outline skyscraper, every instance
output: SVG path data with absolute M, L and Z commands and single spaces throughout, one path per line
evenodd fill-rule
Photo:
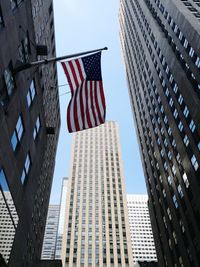
M 6 263 L 7 263 L 9 259 L 14 237 L 15 235 L 15 228 L 17 227 L 18 221 L 18 217 L 13 201 L 12 197 L 9 191 L 4 192 L 4 196 L 1 192 L 0 190 L 0 208 L 1 212 L 0 221 L 0 253 L 4 259 Z M 5 197 L 10 209 L 11 215 L 9 213 L 4 203 L 5 203 L 4 197 Z
M 200 67 L 200 53 L 199 49 L 200 31 L 200 1 L 160 0 L 121 0 L 119 17 L 121 30 L 120 34 L 129 88 L 129 93 L 136 126 L 149 198 L 149 207 L 158 259 L 160 266 L 200 266 L 200 185 L 199 181 L 200 173 L 200 79 L 199 71 Z
M 60 205 L 49 205 L 46 223 L 44 238 L 43 243 L 41 258 L 43 260 L 53 260 L 55 259 L 55 255 L 56 245 L 57 235 L 59 219 Z
M 52 64 L 38 68 L 31 68 L 23 71 L 17 72 L 16 67 L 48 56 L 55 57 L 55 41 L 53 11 L 53 7 L 52 0 L 43 1 L 33 0 L 29 1 L 17 0 L 11 1 L 0 1 L 0 95 L 0 179 L 1 203 L 0 218 L 7 213 L 7 222 L 12 229 L 12 238 L 9 237 L 11 250 L 6 254 L 5 258 L 9 267 L 21 266 L 26 267 L 36 266 L 40 258 L 46 218 L 53 174 L 60 123 L 59 104 L 57 84 L 57 76 L 56 65 Z M 1 236 L 1 248 L 8 243 L 7 234 Z M 16 214 L 12 212 L 15 209 Z M 1 249 L 0 253 L 4 254 Z
M 68 186 L 69 180 L 66 176 L 65 178 L 63 178 L 62 188 L 60 204 L 60 208 L 59 219 L 58 226 L 57 237 L 56 244 L 55 259 L 61 259 L 62 251 L 62 247 L 64 231 L 64 224 L 66 213 L 67 198 L 68 190 Z
M 118 126 L 115 122 L 108 122 L 98 127 L 88 130 L 77 132 L 73 137 L 69 181 L 69 193 L 67 197 L 67 203 L 64 240 L 62 259 L 65 266 L 133 266 L 132 259 L 131 243 L 129 230 L 127 208 L 124 180 L 121 155 Z
M 151 224 L 149 212 L 148 207 L 148 196 L 146 195 L 127 195 L 127 200 L 128 214 L 132 245 L 133 259 L 134 263 L 139 262 L 137 261 L 144 262 L 153 262 L 157 261 L 157 259 L 154 241 Z

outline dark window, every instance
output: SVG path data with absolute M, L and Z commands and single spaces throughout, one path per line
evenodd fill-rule
M 21 3 L 23 0 L 10 0 L 11 6 L 12 11 L 13 10 L 17 8 Z
M 4 26 L 4 22 L 1 8 L 0 6 L 0 28 Z
M 49 14 L 50 16 L 53 10 L 53 8 L 52 3 L 49 8 Z
M 8 67 L 4 70 L 4 77 L 7 93 L 8 96 L 12 96 L 10 95 L 12 94 L 15 87 L 14 79 L 12 71 L 12 64 L 10 63 Z
M 28 31 L 26 37 L 22 40 L 18 48 L 19 53 L 19 57 L 20 61 L 24 63 L 27 62 L 28 62 L 30 53 L 30 44 L 29 40 Z

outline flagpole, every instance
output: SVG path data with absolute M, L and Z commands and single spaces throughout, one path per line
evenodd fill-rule
M 38 61 L 30 62 L 23 64 L 20 65 L 13 69 L 13 73 L 16 74 L 21 71 L 24 70 L 34 67 L 40 66 L 41 65 L 45 65 L 52 62 L 56 62 L 61 60 L 68 59 L 85 55 L 92 53 L 98 52 L 99 51 L 106 50 L 109 48 L 105 47 L 103 48 L 97 49 L 84 52 L 82 52 L 74 54 L 58 57 L 51 58 Z

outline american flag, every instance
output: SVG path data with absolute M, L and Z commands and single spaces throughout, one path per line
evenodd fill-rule
M 105 102 L 101 72 L 101 52 L 100 52 L 84 57 L 65 62 L 61 62 L 69 84 L 71 92 L 71 99 L 68 106 L 67 113 L 67 123 L 69 132 L 74 132 L 79 131 L 90 128 L 95 127 L 105 122 L 106 107 Z

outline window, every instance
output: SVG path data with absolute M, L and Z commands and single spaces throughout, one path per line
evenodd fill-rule
M 199 167 L 198 161 L 197 160 L 194 154 L 191 159 L 191 162 L 196 172 Z
M 167 180 L 168 180 L 169 185 L 171 185 L 172 184 L 172 180 L 171 176 L 168 176 Z
M 175 109 L 173 115 L 175 119 L 178 117 L 178 113 L 177 109 Z
M 23 0 L 10 0 L 11 6 L 12 11 L 13 10 L 16 9 Z
M 178 185 L 177 189 L 181 198 L 183 198 L 184 195 L 182 190 L 181 185 Z
M 49 17 L 53 11 L 53 8 L 52 3 L 49 8 Z
M 178 100 L 179 104 L 181 105 L 183 102 L 183 97 L 180 93 Z
M 26 157 L 25 163 L 22 171 L 21 180 L 22 184 L 24 184 L 24 182 L 27 177 L 30 170 L 31 162 L 31 161 L 30 157 L 29 152 Z
M 178 203 L 175 195 L 173 195 L 173 201 L 176 208 L 178 208 Z
M 188 136 L 186 135 L 185 134 L 184 140 L 183 140 L 185 144 L 186 148 L 188 146 L 189 142 Z
M 186 188 L 190 187 L 189 186 L 189 181 L 187 177 L 187 174 L 185 172 L 183 175 L 183 180 L 185 184 Z
M 13 92 L 15 86 L 14 82 L 14 78 L 12 72 L 12 67 L 11 62 L 8 67 L 8 68 L 5 69 L 4 74 L 4 78 L 7 92 L 8 96 L 12 96 L 11 95 Z
M 176 168 L 173 164 L 172 169 L 172 171 L 175 176 L 176 174 Z
M 189 111 L 186 105 L 183 112 L 183 113 L 186 118 L 187 118 L 189 114 Z
M 200 141 L 198 144 L 198 148 L 200 151 Z
M 24 132 L 24 128 L 22 120 L 22 116 L 20 115 L 17 122 L 16 126 L 11 139 L 11 143 L 12 145 L 13 151 L 15 151 L 17 146 L 18 146 L 22 138 Z
M 171 213 L 169 208 L 167 208 L 167 213 L 170 220 L 172 220 Z
M 2 16 L 1 6 L 0 8 L 0 28 L 4 26 L 3 15 Z
M 19 57 L 20 61 L 24 63 L 28 62 L 29 58 L 30 50 L 30 46 L 28 32 L 27 32 L 26 36 L 21 42 L 18 48 L 19 53 Z
M 30 107 L 34 99 L 36 94 L 35 82 L 36 81 L 32 80 L 30 86 L 28 90 L 27 97 L 27 101 L 28 107 Z
M 169 103 L 172 108 L 173 105 L 173 101 L 171 97 Z
M 178 127 L 181 133 L 183 130 L 183 125 L 181 121 L 180 120 Z
M 39 116 L 38 115 L 36 122 L 33 133 L 33 137 L 34 139 L 35 140 L 39 133 L 41 126 L 41 124 Z
M 178 87 L 176 83 L 175 84 L 173 88 L 173 90 L 175 93 L 176 94 L 178 90 Z
M 10 0 L 11 5 L 11 9 L 13 10 L 17 7 L 17 3 L 16 0 Z
M 189 127 L 192 133 L 195 131 L 196 127 L 196 126 L 193 120 L 191 120 Z

